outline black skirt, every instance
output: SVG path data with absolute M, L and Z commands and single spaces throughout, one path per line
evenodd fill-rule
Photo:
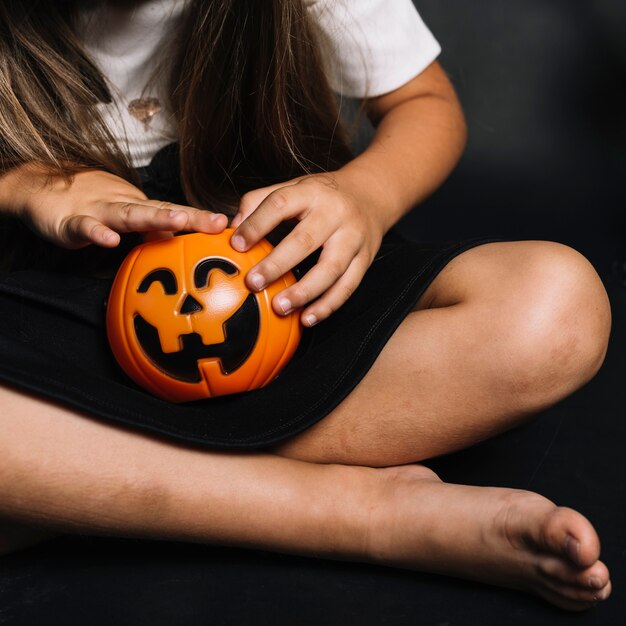
M 322 419 L 350 393 L 372 365 L 387 341 L 431 282 L 449 261 L 465 250 L 490 240 L 485 239 L 442 243 L 413 243 L 391 233 L 384 240 L 380 250 L 360 285 L 345 305 L 329 318 L 311 329 L 305 329 L 301 343 L 292 360 L 279 376 L 266 387 L 253 391 L 184 404 L 173 404 L 155 397 L 140 388 L 121 371 L 109 350 L 105 329 L 105 302 L 113 279 L 75 273 L 66 267 L 64 271 L 36 269 L 0 273 L 0 381 L 66 404 L 90 416 L 180 441 L 215 448 L 260 448 L 292 436 Z M 178 199 L 166 178 L 147 167 L 141 172 L 150 197 Z

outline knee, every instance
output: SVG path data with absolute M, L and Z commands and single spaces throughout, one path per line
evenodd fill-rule
M 521 287 L 515 291 L 509 310 L 511 321 L 510 352 L 504 356 L 503 370 L 514 392 L 521 392 L 534 403 L 549 404 L 568 395 L 591 379 L 599 369 L 605 357 L 610 332 L 611 316 L 609 300 L 601 280 L 593 267 L 585 257 L 571 248 L 557 243 L 536 241 L 528 242 L 515 279 Z

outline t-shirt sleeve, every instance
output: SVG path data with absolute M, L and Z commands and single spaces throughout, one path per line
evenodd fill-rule
M 311 16 L 317 24 L 322 38 L 322 54 L 332 90 L 349 97 L 373 97 L 390 92 L 405 84 L 420 73 L 437 58 L 441 51 L 440 45 L 422 20 L 411 0 L 307 0 L 306 4 Z

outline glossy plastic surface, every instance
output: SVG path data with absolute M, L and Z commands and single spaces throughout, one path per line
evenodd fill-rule
M 273 313 L 270 300 L 280 291 L 296 281 L 292 273 L 288 273 L 259 293 L 249 292 L 244 282 L 246 273 L 273 249 L 265 239 L 243 254 L 230 246 L 231 228 L 222 233 L 215 235 L 195 233 L 143 244 L 134 249 L 121 265 L 113 284 L 107 306 L 107 332 L 111 348 L 120 366 L 134 381 L 157 396 L 173 402 L 190 401 L 255 389 L 266 385 L 283 369 L 297 348 L 301 335 L 298 310 L 284 317 Z

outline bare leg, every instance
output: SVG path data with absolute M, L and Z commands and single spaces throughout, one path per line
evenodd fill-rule
M 419 461 L 471 445 L 517 425 L 572 393 L 594 375 L 604 359 L 610 330 L 610 305 L 601 281 L 587 260 L 570 248 L 550 242 L 492 243 L 466 251 L 446 266 L 419 301 L 416 310 L 401 324 L 361 383 L 335 411 L 308 430 L 272 448 L 278 454 L 311 461 L 349 463 L 374 466 L 393 465 Z
M 217 453 L 184 448 L 107 425 L 1 387 L 0 401 L 5 409 L 0 438 L 3 464 L 0 470 L 0 516 L 15 522 L 70 532 L 172 539 L 252 547 L 331 558 L 358 560 L 446 573 L 532 591 L 567 609 L 584 609 L 610 593 L 609 571 L 598 559 L 599 541 L 590 523 L 575 511 L 559 509 L 539 495 L 505 489 L 476 488 L 441 483 L 431 471 L 417 465 L 379 469 L 331 464 L 316 464 L 259 453 Z
M 611 593 L 608 572 L 599 559 L 599 541 L 589 521 L 574 511 L 558 508 L 540 496 L 511 490 L 478 488 L 443 484 L 430 471 L 419 466 L 381 469 L 322 463 L 339 460 L 354 464 L 361 453 L 353 441 L 343 439 L 324 459 L 314 440 L 299 436 L 310 447 L 301 449 L 302 455 L 318 454 L 320 464 L 266 454 L 215 453 L 190 449 L 111 427 L 9 389 L 0 390 L 3 413 L 0 428 L 0 518 L 58 529 L 212 542 L 347 559 L 364 560 L 452 574 L 534 591 L 557 605 L 573 609 L 584 608 Z M 601 362 L 608 332 L 606 308 L 588 267 L 572 252 L 550 259 L 554 263 L 563 262 L 560 280 L 570 289 L 582 288 L 583 313 L 574 317 L 568 302 L 546 298 L 533 302 L 544 307 L 541 316 L 534 307 L 526 308 L 543 342 L 565 323 L 567 341 L 546 346 L 550 355 L 561 357 L 539 394 L 526 378 L 518 391 L 516 409 L 504 417 L 496 415 L 498 403 L 476 403 L 475 387 L 492 383 L 478 398 L 487 401 L 506 377 L 493 384 L 480 358 L 455 373 L 451 394 L 441 396 L 441 387 L 434 386 L 431 399 L 426 391 L 444 365 L 455 367 L 443 328 L 432 327 L 444 344 L 441 364 L 432 356 L 420 370 L 428 378 L 421 384 L 414 375 L 402 398 L 410 410 L 398 405 L 398 420 L 385 407 L 392 398 L 373 393 L 351 409 L 365 415 L 377 401 L 386 429 L 371 432 L 374 442 L 361 438 L 372 464 L 400 463 L 464 446 L 506 427 L 519 418 L 569 392 L 589 378 Z M 520 358 L 527 366 L 538 344 L 525 345 L 528 325 L 519 342 L 508 344 L 510 361 Z M 393 378 L 411 355 L 393 340 L 379 360 L 398 359 L 388 373 Z M 414 392 L 429 402 L 434 414 L 441 403 L 441 418 L 435 426 L 410 404 Z M 449 326 L 451 341 L 470 340 L 486 320 L 466 318 L 465 333 L 455 332 L 453 322 Z M 416 424 L 409 447 L 397 448 L 402 439 L 393 435 L 407 426 L 409 416 Z M 434 288 L 421 301 L 427 305 L 443 295 Z M 361 390 L 384 374 L 380 369 L 362 382 Z M 447 314 L 462 304 L 418 314 Z M 338 423 L 337 411 L 322 422 Z M 490 376 L 501 375 L 502 359 Z M 333 444 L 318 430 L 321 443 Z M 520 322 L 516 318 L 510 326 L 515 332 Z M 472 419 L 462 419 L 469 407 Z M 455 403 L 449 397 L 464 393 Z M 447 437 L 438 435 L 443 425 Z
M 261 453 L 211 452 L 177 445 L 112 426 L 59 406 L 5 387 L 0 387 L 3 416 L 0 424 L 0 518 L 10 523 L 27 523 L 30 527 L 97 534 L 147 537 L 257 546 L 295 552 L 328 554 L 347 549 L 347 556 L 359 556 L 363 551 L 360 515 L 346 515 L 343 508 L 365 511 L 366 490 L 361 489 L 362 476 L 376 473 L 376 469 L 314 464 Z

